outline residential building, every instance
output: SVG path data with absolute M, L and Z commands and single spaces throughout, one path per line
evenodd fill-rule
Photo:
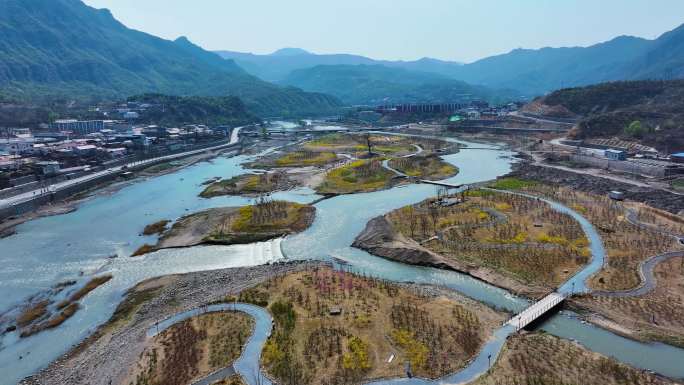
M 617 150 L 611 149 L 607 149 L 604 153 L 605 157 L 611 160 L 614 160 L 623 161 L 627 159 L 627 155 L 626 151 Z
M 680 163 L 684 163 L 684 152 L 680 152 L 682 153 L 676 153 L 671 155 L 671 158 L 673 162 Z
M 104 121 L 102 120 L 81 121 L 74 119 L 66 119 L 62 120 L 57 120 L 54 122 L 49 124 L 49 129 L 53 131 L 70 131 L 75 134 L 80 135 L 84 135 L 99 131 L 104 129 Z

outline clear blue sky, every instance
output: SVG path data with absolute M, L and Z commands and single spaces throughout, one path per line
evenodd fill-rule
M 548 46 L 584 46 L 607 40 L 619 35 L 630 35 L 653 38 L 684 23 L 684 0 L 83 0 L 95 8 L 109 8 L 117 18 L 130 27 L 169 39 L 184 35 L 206 49 L 217 50 L 221 49 L 266 54 L 283 47 L 299 47 L 318 53 L 354 53 L 381 59 L 414 59 L 428 57 L 469 62 L 516 48 L 538 48 Z

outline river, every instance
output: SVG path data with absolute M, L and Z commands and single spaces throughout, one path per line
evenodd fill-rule
M 260 264 L 284 258 L 279 249 L 290 259 L 346 260 L 356 271 L 393 280 L 443 285 L 491 305 L 514 311 L 521 311 L 529 303 L 503 290 L 455 272 L 403 265 L 372 256 L 349 246 L 370 219 L 394 209 L 420 201 L 435 194 L 435 186 L 410 185 L 372 193 L 342 196 L 318 202 L 316 220 L 307 231 L 283 240 L 250 245 L 197 247 L 159 251 L 141 258 L 127 258 L 141 244 L 154 242 L 154 238 L 138 236 L 144 225 L 163 219 L 175 219 L 185 214 L 212 207 L 246 205 L 252 199 L 241 197 L 223 197 L 206 200 L 197 197 L 205 180 L 216 176 L 229 177 L 243 173 L 242 165 L 249 157 L 237 156 L 232 158 L 221 157 L 186 168 L 174 173 L 133 183 L 108 196 L 98 196 L 85 202 L 73 213 L 30 221 L 20 226 L 14 236 L 0 240 L 0 309 L 6 309 L 21 302 L 31 295 L 64 280 L 105 273 L 113 273 L 113 280 L 85 297 L 81 311 L 58 328 L 24 339 L 18 339 L 14 333 L 7 334 L 0 343 L 0 373 L 3 379 L 13 383 L 47 365 L 85 337 L 110 317 L 126 290 L 141 280 L 160 275 Z M 592 350 L 611 356 L 637 367 L 648 369 L 673 377 L 684 377 L 684 351 L 662 344 L 643 344 L 620 337 L 602 329 L 582 323 L 570 315 L 558 315 L 543 324 L 541 328 L 555 335 L 576 340 Z M 447 181 L 459 184 L 488 180 L 507 173 L 513 161 L 510 151 L 466 150 L 443 158 L 460 168 L 460 174 Z M 308 188 L 276 194 L 277 198 L 309 203 L 319 197 Z M 497 352 L 500 345 L 490 347 Z M 472 370 L 482 370 L 481 364 Z M 501 344 L 506 335 L 500 335 Z

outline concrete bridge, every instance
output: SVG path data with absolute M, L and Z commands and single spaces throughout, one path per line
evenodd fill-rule
M 438 181 L 422 180 L 418 182 L 425 184 L 429 184 L 442 187 L 446 187 L 451 189 L 455 189 L 468 188 L 469 186 L 465 184 L 457 185 Z
M 566 299 L 566 295 L 557 292 L 553 292 L 539 301 L 533 304 L 522 312 L 509 320 L 506 324 L 515 327 L 517 332 L 541 317 L 564 301 Z

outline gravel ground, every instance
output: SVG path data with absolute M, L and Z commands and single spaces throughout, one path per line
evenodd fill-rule
M 147 330 L 157 322 L 169 317 L 176 313 L 193 309 L 221 299 L 229 293 L 235 293 L 258 284 L 276 275 L 289 273 L 321 265 L 321 262 L 286 262 L 254 267 L 225 269 L 213 271 L 191 273 L 161 280 L 166 284 L 156 297 L 142 305 L 131 321 L 126 325 L 112 332 L 97 332 L 43 370 L 36 374 L 23 380 L 22 385 L 45 384 L 63 385 L 70 384 L 109 385 L 122 383 L 144 349 Z M 146 287 L 154 287 L 154 280 L 140 284 Z

